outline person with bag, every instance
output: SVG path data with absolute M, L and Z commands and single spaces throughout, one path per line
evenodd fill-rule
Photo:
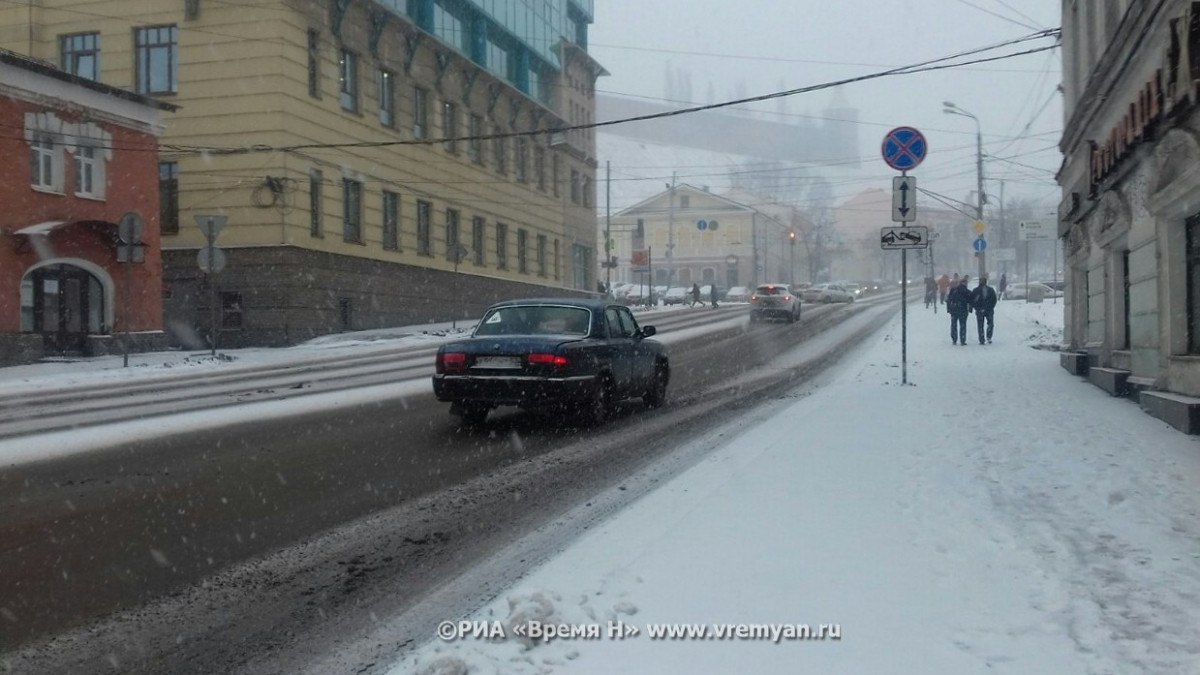
M 971 294 L 971 304 L 976 315 L 979 344 L 985 344 L 985 319 L 986 321 L 986 341 L 989 345 L 992 341 L 994 322 L 994 311 L 998 298 L 996 290 L 987 285 L 987 276 L 980 276 L 978 285 Z
M 952 344 L 966 345 L 966 317 L 970 313 L 972 297 L 968 284 L 969 277 L 965 275 L 950 290 L 946 299 L 947 312 L 950 316 Z

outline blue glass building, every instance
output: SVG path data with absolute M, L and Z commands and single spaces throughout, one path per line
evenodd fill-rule
M 557 48 L 560 40 L 565 40 L 586 51 L 588 26 L 593 22 L 594 10 L 593 0 L 378 0 L 379 4 L 404 16 L 421 28 L 481 66 L 505 79 L 518 89 L 538 101 L 548 103 L 551 78 L 562 70 Z

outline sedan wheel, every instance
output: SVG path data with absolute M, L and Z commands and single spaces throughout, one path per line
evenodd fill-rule
M 604 423 L 611 413 L 613 392 L 611 380 L 604 378 L 597 385 L 588 400 L 581 404 L 579 414 L 580 422 L 586 426 L 598 426 Z
M 667 392 L 667 388 L 669 381 L 669 369 L 666 364 L 656 365 L 654 380 L 651 388 L 643 395 L 643 401 L 647 407 L 652 408 L 660 407 L 666 402 Z

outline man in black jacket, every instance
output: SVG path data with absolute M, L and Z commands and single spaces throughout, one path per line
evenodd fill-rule
M 980 344 L 985 344 L 985 318 L 986 320 L 986 343 L 992 343 L 994 311 L 998 298 L 996 290 L 987 285 L 987 276 L 980 276 L 978 285 L 972 293 L 971 302 L 977 320 L 978 336 Z
M 953 343 L 966 345 L 966 318 L 971 309 L 972 294 L 968 285 L 969 277 L 964 275 L 958 283 L 951 288 L 946 298 L 946 307 L 951 320 L 951 335 Z

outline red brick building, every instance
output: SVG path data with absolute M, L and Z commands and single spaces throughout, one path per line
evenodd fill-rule
M 0 364 L 27 362 L 45 355 L 114 353 L 123 350 L 121 339 L 132 351 L 167 343 L 162 332 L 162 273 L 159 241 L 160 189 L 157 139 L 163 128 L 161 113 L 176 107 L 69 74 L 49 65 L 0 49 L 0 221 Z M 122 230 L 137 236 L 123 246 L 119 236 Z M 140 220 L 140 225 L 119 226 L 124 217 L 128 223 Z

